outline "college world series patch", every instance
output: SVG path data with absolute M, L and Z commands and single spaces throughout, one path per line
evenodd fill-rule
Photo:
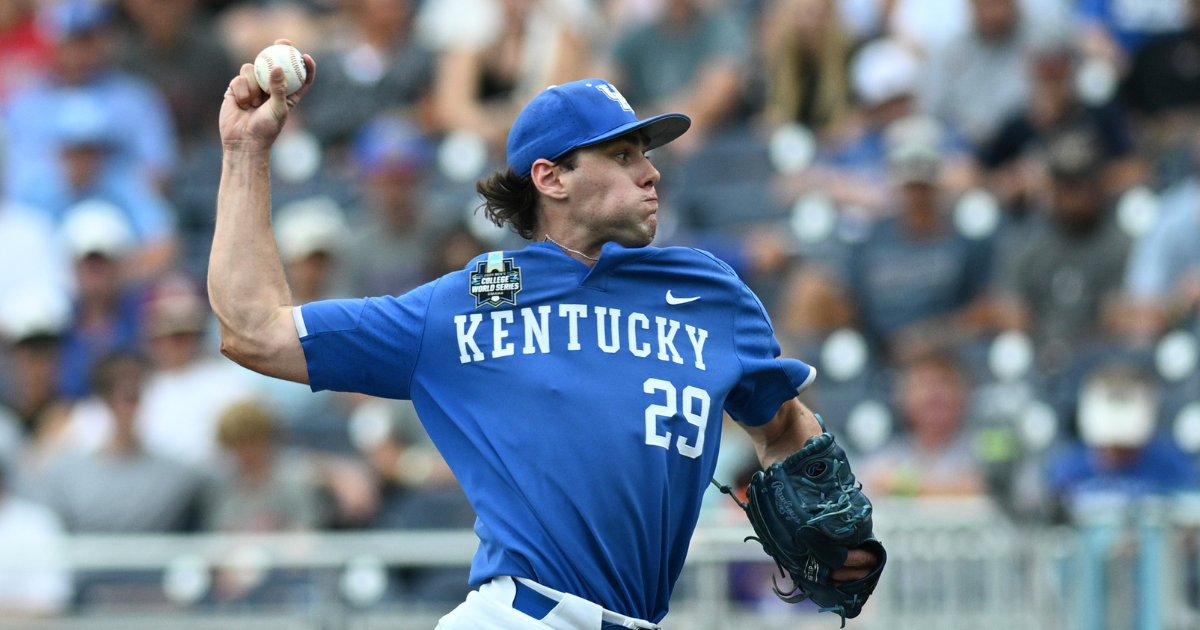
M 489 252 L 486 260 L 478 263 L 475 271 L 469 274 L 469 291 L 476 299 L 476 308 L 486 305 L 496 307 L 506 303 L 516 306 L 516 294 L 522 290 L 521 268 L 514 266 L 514 258 L 503 258 L 503 252 Z

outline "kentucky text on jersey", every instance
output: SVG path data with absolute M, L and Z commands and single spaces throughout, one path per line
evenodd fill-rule
M 577 351 L 582 349 L 579 320 L 589 318 L 588 306 L 580 304 L 559 304 L 525 308 L 519 309 L 521 325 L 517 324 L 514 309 L 492 311 L 489 315 L 491 334 L 483 333 L 482 338 L 491 340 L 490 353 L 485 353 L 475 338 L 485 318 L 483 313 L 454 316 L 460 363 L 517 355 L 518 339 L 513 334 L 523 330 L 521 354 L 548 353 L 552 351 Z M 684 364 L 685 360 L 675 342 L 681 327 L 680 321 L 659 316 L 651 316 L 638 312 L 631 312 L 622 325 L 622 312 L 616 308 L 594 306 L 595 336 L 584 335 L 586 342 L 594 342 L 596 348 L 608 353 L 622 352 L 622 348 L 636 357 Z M 703 351 L 709 331 L 689 324 L 682 324 L 692 352 L 688 359 L 698 370 L 705 370 Z

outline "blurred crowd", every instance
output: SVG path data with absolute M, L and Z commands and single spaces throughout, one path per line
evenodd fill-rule
M 988 496 L 1016 518 L 1044 522 L 1070 519 L 1103 497 L 1132 498 L 1198 488 L 1200 345 L 1200 0 L 0 0 L 0 556 L 32 555 L 55 537 L 70 533 L 255 532 L 361 528 L 461 528 L 473 525 L 471 508 L 407 402 L 325 392 L 257 376 L 222 358 L 204 284 L 221 163 L 217 115 L 228 80 L 263 47 L 284 36 L 317 60 L 319 76 L 272 151 L 273 222 L 295 301 L 402 293 L 494 249 L 520 249 L 523 241 L 477 214 L 476 178 L 503 164 L 506 131 L 523 103 L 548 85 L 596 75 L 612 80 L 641 117 L 677 110 L 692 116 L 692 131 L 651 155 L 662 174 L 659 245 L 700 246 L 727 261 L 761 296 L 786 352 L 816 365 L 822 377 L 805 398 L 846 445 L 870 496 Z M 118 588 L 0 567 L 0 614 L 43 614 L 123 596 Z M 458 601 L 466 591 L 465 571 L 431 570 L 397 576 L 396 597 Z M 226 603 L 285 596 L 286 578 L 219 575 L 211 597 Z M 743 484 L 757 464 L 743 434 L 727 426 L 718 476 Z M 709 522 L 737 522 L 732 502 L 713 501 L 702 517 Z

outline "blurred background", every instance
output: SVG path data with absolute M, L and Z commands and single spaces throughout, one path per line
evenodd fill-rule
M 1200 628 L 1200 344 L 1200 0 L 0 0 L 0 625 L 43 627 L 429 628 L 466 595 L 474 515 L 409 403 L 326 392 L 256 376 L 221 358 L 204 284 L 221 163 L 216 116 L 229 78 L 275 38 L 286 37 L 319 62 L 319 77 L 273 148 L 273 215 L 279 247 L 296 301 L 401 293 L 464 265 L 482 251 L 522 248 L 522 239 L 482 218 L 473 181 L 504 163 L 503 141 L 520 106 L 547 85 L 600 75 L 618 86 L 640 117 L 677 110 L 693 117 L 692 132 L 651 155 L 662 174 L 658 245 L 700 246 L 728 262 L 764 300 L 786 354 L 814 364 L 822 377 L 805 396 L 851 453 L 860 480 L 877 505 L 877 533 L 889 546 L 890 566 L 857 628 Z M 771 571 L 734 502 L 711 493 L 667 625 L 671 628 L 837 627 L 810 605 L 787 606 L 771 594 Z M 717 479 L 743 486 L 757 465 L 745 434 L 726 424 Z

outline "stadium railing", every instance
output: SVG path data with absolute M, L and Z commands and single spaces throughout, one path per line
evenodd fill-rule
M 1082 515 L 1074 527 L 1015 524 L 987 499 L 877 501 L 876 532 L 889 551 L 889 565 L 873 598 L 849 628 L 890 630 L 952 628 L 1097 630 L 1120 627 L 1141 630 L 1198 627 L 1200 499 L 1185 497 L 1118 502 Z M 76 600 L 64 615 L 28 620 L 0 619 L 4 627 L 97 629 L 212 628 L 315 630 L 430 629 L 457 601 L 430 602 L 397 595 L 394 582 L 405 570 L 467 567 L 478 543 L 472 531 L 401 531 L 397 530 L 243 535 L 73 536 L 64 541 L 61 560 L 75 576 Z M 751 532 L 746 525 L 698 527 L 665 627 L 674 630 L 838 628 L 841 621 L 833 614 L 818 614 L 814 605 L 783 605 L 769 592 L 774 566 L 755 542 L 742 542 Z M 225 601 L 215 594 L 232 584 L 251 584 L 250 597 Z M 275 596 L 263 596 L 264 584 L 275 586 Z

